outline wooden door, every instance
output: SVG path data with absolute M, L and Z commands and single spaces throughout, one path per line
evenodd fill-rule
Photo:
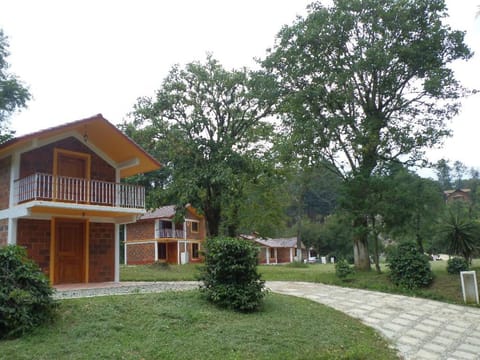
M 76 178 L 86 178 L 87 172 L 87 159 L 82 157 L 69 156 L 65 154 L 58 154 L 57 175 L 62 176 Z
M 56 219 L 55 224 L 55 283 L 59 284 L 64 283 L 80 283 L 85 281 L 85 221 L 63 220 Z
M 55 183 L 56 195 L 56 200 L 63 201 L 81 203 L 89 202 L 88 201 L 89 192 L 87 180 L 89 179 L 89 168 L 90 158 L 88 154 L 77 153 L 64 150 L 57 150 L 55 154 L 56 162 L 55 171 L 56 179 Z

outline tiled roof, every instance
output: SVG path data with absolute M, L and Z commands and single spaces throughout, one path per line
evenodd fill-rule
M 467 193 L 471 192 L 471 189 L 466 188 L 464 189 L 458 189 L 450 190 L 446 190 L 443 192 L 447 195 L 449 195 L 456 192 L 460 192 Z
M 58 136 L 69 136 L 73 134 L 84 137 L 85 141 L 94 146 L 101 151 L 113 161 L 119 165 L 121 178 L 156 170 L 160 168 L 161 164 L 119 129 L 104 118 L 101 114 L 96 114 L 98 115 L 52 127 L 14 138 L 7 141 L 0 145 L 0 158 L 4 154 L 12 152 L 30 142 L 41 141 L 52 139 Z
M 297 237 L 283 238 L 266 238 L 256 237 L 252 235 L 239 235 L 243 238 L 249 240 L 254 241 L 261 245 L 272 248 L 297 248 Z M 302 248 L 306 248 L 305 247 L 302 242 Z
M 174 217 L 176 212 L 175 207 L 175 205 L 167 205 L 148 212 L 142 216 L 141 215 L 140 220 L 150 219 L 165 218 L 172 218 Z

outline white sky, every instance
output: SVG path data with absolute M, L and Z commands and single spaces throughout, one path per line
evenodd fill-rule
M 255 67 L 254 57 L 265 57 L 265 50 L 273 45 L 275 36 L 283 25 L 292 23 L 296 15 L 304 15 L 309 0 L 97 0 L 68 1 L 53 0 L 0 0 L 0 27 L 9 38 L 11 70 L 29 87 L 33 97 L 27 108 L 11 117 L 12 128 L 20 135 L 101 113 L 114 124 L 120 123 L 132 109 L 138 97 L 153 95 L 172 66 L 198 60 L 204 62 L 206 53 L 211 52 L 226 68 Z M 435 161 L 443 157 L 464 162 L 467 166 L 480 168 L 480 156 L 475 144 L 480 144 L 480 124 L 478 120 L 480 93 L 464 101 L 462 112 L 451 124 L 455 136 L 447 140 L 443 149 L 429 152 L 429 159 Z M 477 54 L 472 60 L 453 65 L 459 80 L 467 87 L 480 88 L 480 18 L 475 18 L 480 0 L 446 0 L 450 11 L 450 22 L 453 28 L 467 31 L 466 41 Z

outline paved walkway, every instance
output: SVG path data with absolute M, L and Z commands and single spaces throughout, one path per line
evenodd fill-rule
M 267 282 L 267 286 L 274 292 L 306 298 L 316 302 L 324 304 L 359 319 L 364 323 L 374 328 L 391 341 L 405 359 L 425 360 L 436 359 L 480 359 L 480 309 L 476 308 L 448 304 L 435 301 L 363 290 L 339 287 L 313 283 L 291 282 Z
M 274 292 L 306 298 L 333 308 L 359 319 L 364 323 L 374 328 L 386 337 L 396 347 L 403 358 L 415 360 L 463 360 L 480 359 L 480 309 L 476 308 L 454 305 L 423 299 L 356 289 L 346 288 L 313 283 L 295 282 L 267 282 L 266 286 Z M 171 290 L 186 290 L 198 288 L 199 282 L 130 282 L 77 285 L 57 288 L 56 298 L 67 298 L 119 294 L 125 294 L 166 291 Z

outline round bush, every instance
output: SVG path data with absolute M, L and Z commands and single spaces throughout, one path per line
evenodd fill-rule
M 208 300 L 221 307 L 230 308 L 238 311 L 247 312 L 257 310 L 261 304 L 262 300 L 265 295 L 264 282 L 257 273 L 258 249 L 254 244 L 246 240 L 230 238 L 219 238 L 207 239 L 205 246 L 205 264 L 201 270 L 200 279 L 203 283 L 201 290 L 206 296 Z
M 390 279 L 395 285 L 410 289 L 414 289 L 429 286 L 433 280 L 433 276 L 428 259 L 425 255 L 418 251 L 417 246 L 413 243 L 401 243 L 397 248 L 392 250 L 387 258 L 387 262 L 390 269 Z
M 447 265 L 447 272 L 450 274 L 458 274 L 462 271 L 466 271 L 469 269 L 469 265 L 467 261 L 463 258 L 459 257 L 453 257 L 448 260 Z
M 18 246 L 11 245 L 0 248 L 0 338 L 12 338 L 20 336 L 27 332 L 39 324 L 52 320 L 54 316 L 54 311 L 56 304 L 52 297 L 53 291 L 48 280 L 35 263 L 27 258 L 25 249 Z
M 336 276 L 343 280 L 347 278 L 350 275 L 354 273 L 354 269 L 351 267 L 346 259 L 343 259 L 338 261 L 335 265 L 335 270 Z

